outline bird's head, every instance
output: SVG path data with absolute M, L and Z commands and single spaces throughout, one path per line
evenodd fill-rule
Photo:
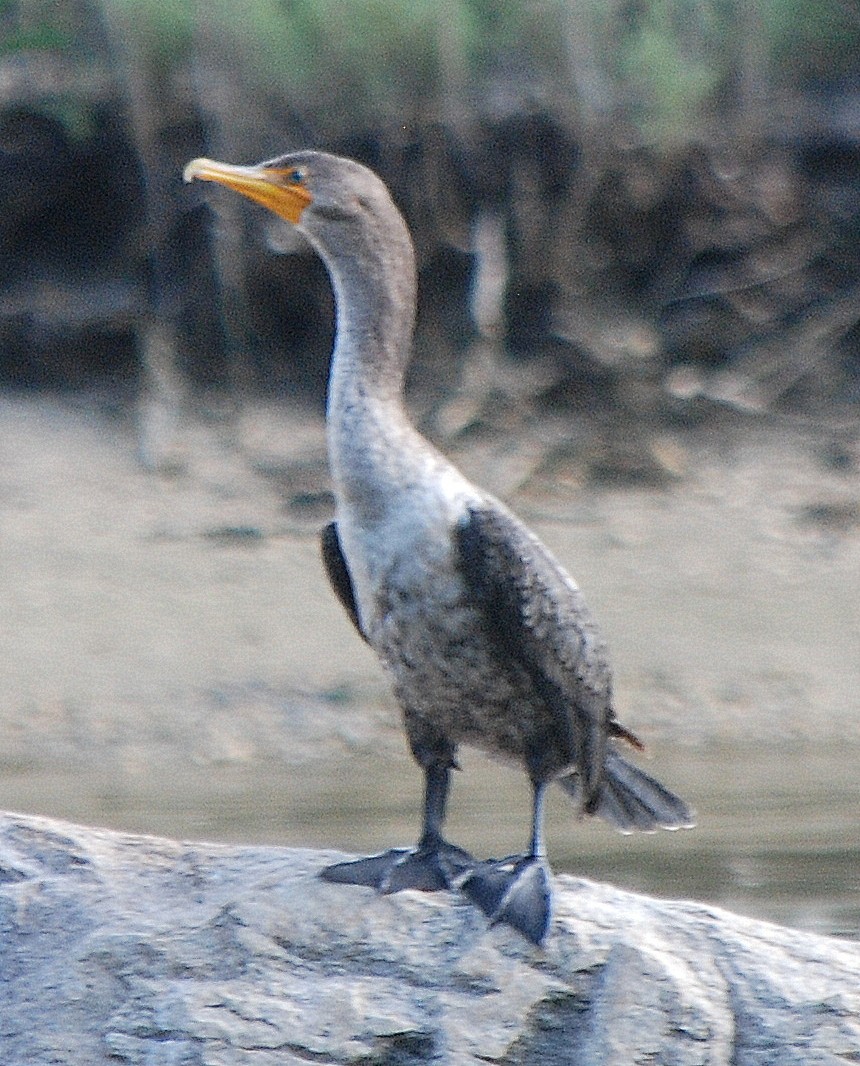
M 383 181 L 372 171 L 355 161 L 325 153 L 308 150 L 287 154 L 254 166 L 236 166 L 198 158 L 186 165 L 184 179 L 217 182 L 262 205 L 300 230 L 323 258 L 332 279 L 338 311 L 338 335 L 344 345 L 355 332 L 384 332 L 388 348 L 399 353 L 398 373 L 408 354 L 414 316 L 416 275 L 414 250 L 408 230 Z
M 351 160 L 316 151 L 302 151 L 284 155 L 256 165 L 236 166 L 202 158 L 192 160 L 184 169 L 184 181 L 199 180 L 217 182 L 264 206 L 282 218 L 297 226 L 313 238 L 331 222 L 347 221 L 361 214 L 385 213 L 392 204 L 384 183 L 369 169 Z

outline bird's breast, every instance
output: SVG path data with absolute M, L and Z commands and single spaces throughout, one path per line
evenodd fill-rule
M 397 467 L 397 478 L 386 478 L 377 467 L 372 485 L 363 485 L 355 496 L 348 485 L 336 486 L 338 533 L 350 574 L 363 633 L 387 669 L 408 724 L 419 719 L 454 743 L 467 742 L 504 757 L 521 758 L 534 734 L 550 731 L 550 723 L 541 721 L 547 712 L 524 672 L 494 645 L 480 607 L 473 601 L 461 570 L 454 532 L 471 507 L 484 505 L 484 497 L 457 470 L 429 450 L 406 456 L 409 468 Z M 559 766 L 568 760 L 561 754 Z
M 393 604 L 408 605 L 413 609 L 433 610 L 462 596 L 463 591 L 454 556 L 453 531 L 458 520 L 465 514 L 467 503 L 465 499 L 413 487 L 396 495 L 390 493 L 376 521 L 368 521 L 347 506 L 339 508 L 337 520 L 339 532 L 352 579 L 363 629 L 373 645 L 375 631 L 391 613 Z
M 432 452 L 420 450 L 410 454 L 407 449 L 401 454 L 389 455 L 374 464 L 368 476 L 345 478 L 335 485 L 337 504 L 336 518 L 340 540 L 349 569 L 362 627 L 372 644 L 386 598 L 404 592 L 416 600 L 428 598 L 437 582 L 457 583 L 453 531 L 476 496 L 476 490 L 451 466 L 438 460 Z
M 478 497 L 462 490 L 442 492 L 412 500 L 390 514 L 383 530 L 353 528 L 343 537 L 364 633 L 391 675 L 398 700 L 408 717 L 423 719 L 454 743 L 471 743 L 502 756 L 520 758 L 541 709 L 525 676 L 493 646 L 486 622 L 461 573 L 454 537 L 455 526 Z

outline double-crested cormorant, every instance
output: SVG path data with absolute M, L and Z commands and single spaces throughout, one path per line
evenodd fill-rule
M 542 806 L 546 787 L 556 780 L 586 814 L 601 816 L 622 831 L 691 826 L 694 817 L 684 802 L 619 754 L 618 741 L 642 747 L 615 719 L 606 651 L 578 587 L 540 541 L 499 501 L 477 488 L 415 430 L 404 409 L 402 384 L 411 345 L 416 295 L 415 255 L 408 230 L 385 185 L 373 172 L 352 160 L 303 150 L 246 168 L 197 159 L 188 164 L 184 178 L 219 182 L 266 206 L 303 232 L 327 265 L 336 297 L 337 327 L 327 406 L 328 445 L 337 517 L 322 533 L 323 558 L 333 588 L 356 627 L 390 672 L 412 753 L 425 774 L 423 830 L 416 846 L 329 867 L 321 875 L 330 881 L 374 886 L 382 892 L 459 887 L 492 919 L 510 924 L 537 944 L 545 938 L 552 910 L 549 875 L 542 834 Z M 442 832 L 450 775 L 461 742 L 523 765 L 534 789 L 530 842 L 525 855 L 481 862 L 444 840 Z

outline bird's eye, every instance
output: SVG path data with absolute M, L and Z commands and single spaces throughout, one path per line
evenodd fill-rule
M 287 181 L 292 184 L 297 184 L 301 185 L 305 183 L 307 175 L 305 170 L 301 168 L 292 168 L 286 172 L 285 177 Z

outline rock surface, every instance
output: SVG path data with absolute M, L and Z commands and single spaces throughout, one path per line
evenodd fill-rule
M 455 894 L 378 896 L 368 889 L 323 884 L 314 876 L 332 853 L 189 843 L 122 834 L 9 813 L 0 818 L 0 1061 L 11 1066 L 46 1063 L 253 1066 L 301 1064 L 523 1063 L 775 1066 L 860 1062 L 860 945 L 761 923 L 698 904 L 651 899 L 569 877 L 558 878 L 554 924 L 545 949 L 535 949 L 505 928 L 488 929 L 482 916 Z

